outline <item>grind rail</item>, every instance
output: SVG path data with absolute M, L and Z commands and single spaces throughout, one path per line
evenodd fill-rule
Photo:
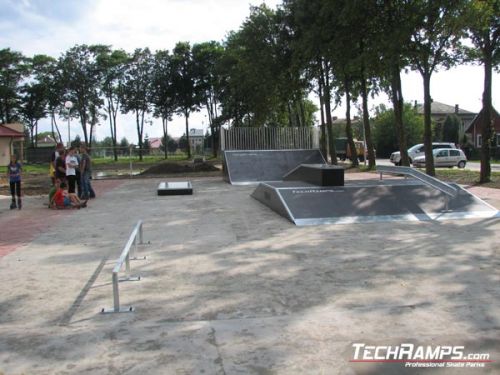
M 111 309 L 102 308 L 101 313 L 133 312 L 134 308 L 131 306 L 125 308 L 120 306 L 119 289 L 119 282 L 128 281 L 138 281 L 142 278 L 139 276 L 130 276 L 130 259 L 146 259 L 146 257 L 138 258 L 137 253 L 138 244 L 143 244 L 143 224 L 142 220 L 139 220 L 132 232 L 124 248 L 113 269 L 112 274 L 113 298 L 113 308 Z M 125 271 L 126 277 L 119 279 L 119 273 L 125 263 Z M 134 244 L 134 257 L 130 258 L 130 252 L 132 248 Z
M 419 180 L 429 186 L 440 191 L 445 194 L 445 207 L 444 211 L 448 211 L 450 198 L 455 198 L 458 194 L 458 189 L 450 185 L 411 167 L 401 166 L 377 166 L 377 170 L 380 174 L 381 181 L 383 173 L 409 176 Z
M 458 194 L 458 190 L 454 187 L 450 185 L 411 167 L 391 166 L 377 166 L 377 170 L 380 174 L 380 179 L 382 179 L 382 173 L 393 174 L 397 174 L 401 175 L 410 176 L 421 181 L 430 186 L 446 194 L 451 197 L 454 197 Z

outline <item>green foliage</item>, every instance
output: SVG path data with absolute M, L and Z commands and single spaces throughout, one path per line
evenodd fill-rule
M 183 151 L 186 151 L 188 147 L 188 140 L 186 135 L 184 133 L 180 138 L 178 144 L 178 148 Z
M 388 157 L 393 152 L 399 150 L 399 144 L 394 129 L 394 116 L 393 109 L 388 109 L 382 105 L 376 108 L 376 115 L 373 120 L 374 138 L 375 146 L 378 157 Z M 423 132 L 424 128 L 422 116 L 409 104 L 405 104 L 404 110 L 403 123 L 407 137 L 406 141 L 409 146 L 423 142 Z
M 446 117 L 443 126 L 443 132 L 442 141 L 447 142 L 452 142 L 459 145 L 459 135 L 460 119 L 455 115 L 450 115 Z
M 0 123 L 9 123 L 19 119 L 19 110 L 20 104 L 19 100 L 20 94 L 20 89 L 23 79 L 29 75 L 30 71 L 28 59 L 19 52 L 13 51 L 9 48 L 4 49 L 0 49 Z
M 75 139 L 70 143 L 71 147 L 75 147 L 78 148 L 82 145 L 81 138 L 79 135 L 76 135 Z
M 178 147 L 178 145 L 176 141 L 168 135 L 166 137 L 162 137 L 160 148 L 163 151 L 165 151 L 165 147 L 169 153 L 175 153 Z
M 154 70 L 154 59 L 149 49 L 136 49 L 133 54 L 125 72 L 125 80 L 123 88 L 122 105 L 122 113 L 133 112 L 136 118 L 136 128 L 138 137 L 139 149 L 139 156 L 142 160 L 143 139 L 145 116 L 151 112 L 152 106 L 153 86 L 152 86 Z

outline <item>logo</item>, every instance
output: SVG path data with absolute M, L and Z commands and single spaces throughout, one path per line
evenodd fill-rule
M 466 353 L 464 346 L 446 346 L 416 345 L 409 343 L 405 343 L 395 346 L 367 345 L 364 343 L 353 343 L 354 354 L 353 357 L 349 362 L 368 363 L 403 363 L 405 367 L 418 368 L 438 368 L 442 367 L 447 368 L 484 368 L 486 364 L 494 362 L 490 357 L 490 353 Z

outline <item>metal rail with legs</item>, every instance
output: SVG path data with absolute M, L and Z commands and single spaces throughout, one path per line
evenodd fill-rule
M 137 258 L 137 250 L 138 244 L 143 244 L 143 224 L 142 220 L 139 220 L 132 232 L 124 248 L 113 269 L 112 274 L 113 298 L 113 308 L 111 309 L 102 308 L 101 313 L 131 312 L 135 310 L 132 306 L 124 308 L 120 307 L 119 288 L 119 282 L 128 281 L 138 281 L 142 278 L 139 276 L 130 276 L 130 259 L 146 259 L 146 257 Z M 123 266 L 125 263 L 125 277 L 120 279 L 119 277 L 119 273 Z M 130 250 L 132 249 L 132 245 L 134 245 L 134 257 L 130 258 Z

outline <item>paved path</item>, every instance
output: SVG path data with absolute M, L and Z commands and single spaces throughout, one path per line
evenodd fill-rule
M 45 198 L 41 198 L 23 197 L 24 206 L 22 210 L 9 210 L 10 198 L 4 196 L 0 201 L 0 226 L 2 232 L 0 244 L 0 258 L 14 251 L 19 248 L 28 244 L 34 239 L 41 234 L 48 231 L 51 227 L 59 225 L 64 225 L 64 219 L 75 213 L 75 210 L 48 210 Z M 106 192 L 115 188 L 121 184 L 121 180 L 109 180 L 105 181 L 101 180 L 93 183 L 97 195 L 100 196 Z M 99 199 L 89 202 L 89 207 L 92 207 L 93 203 L 99 204 Z

